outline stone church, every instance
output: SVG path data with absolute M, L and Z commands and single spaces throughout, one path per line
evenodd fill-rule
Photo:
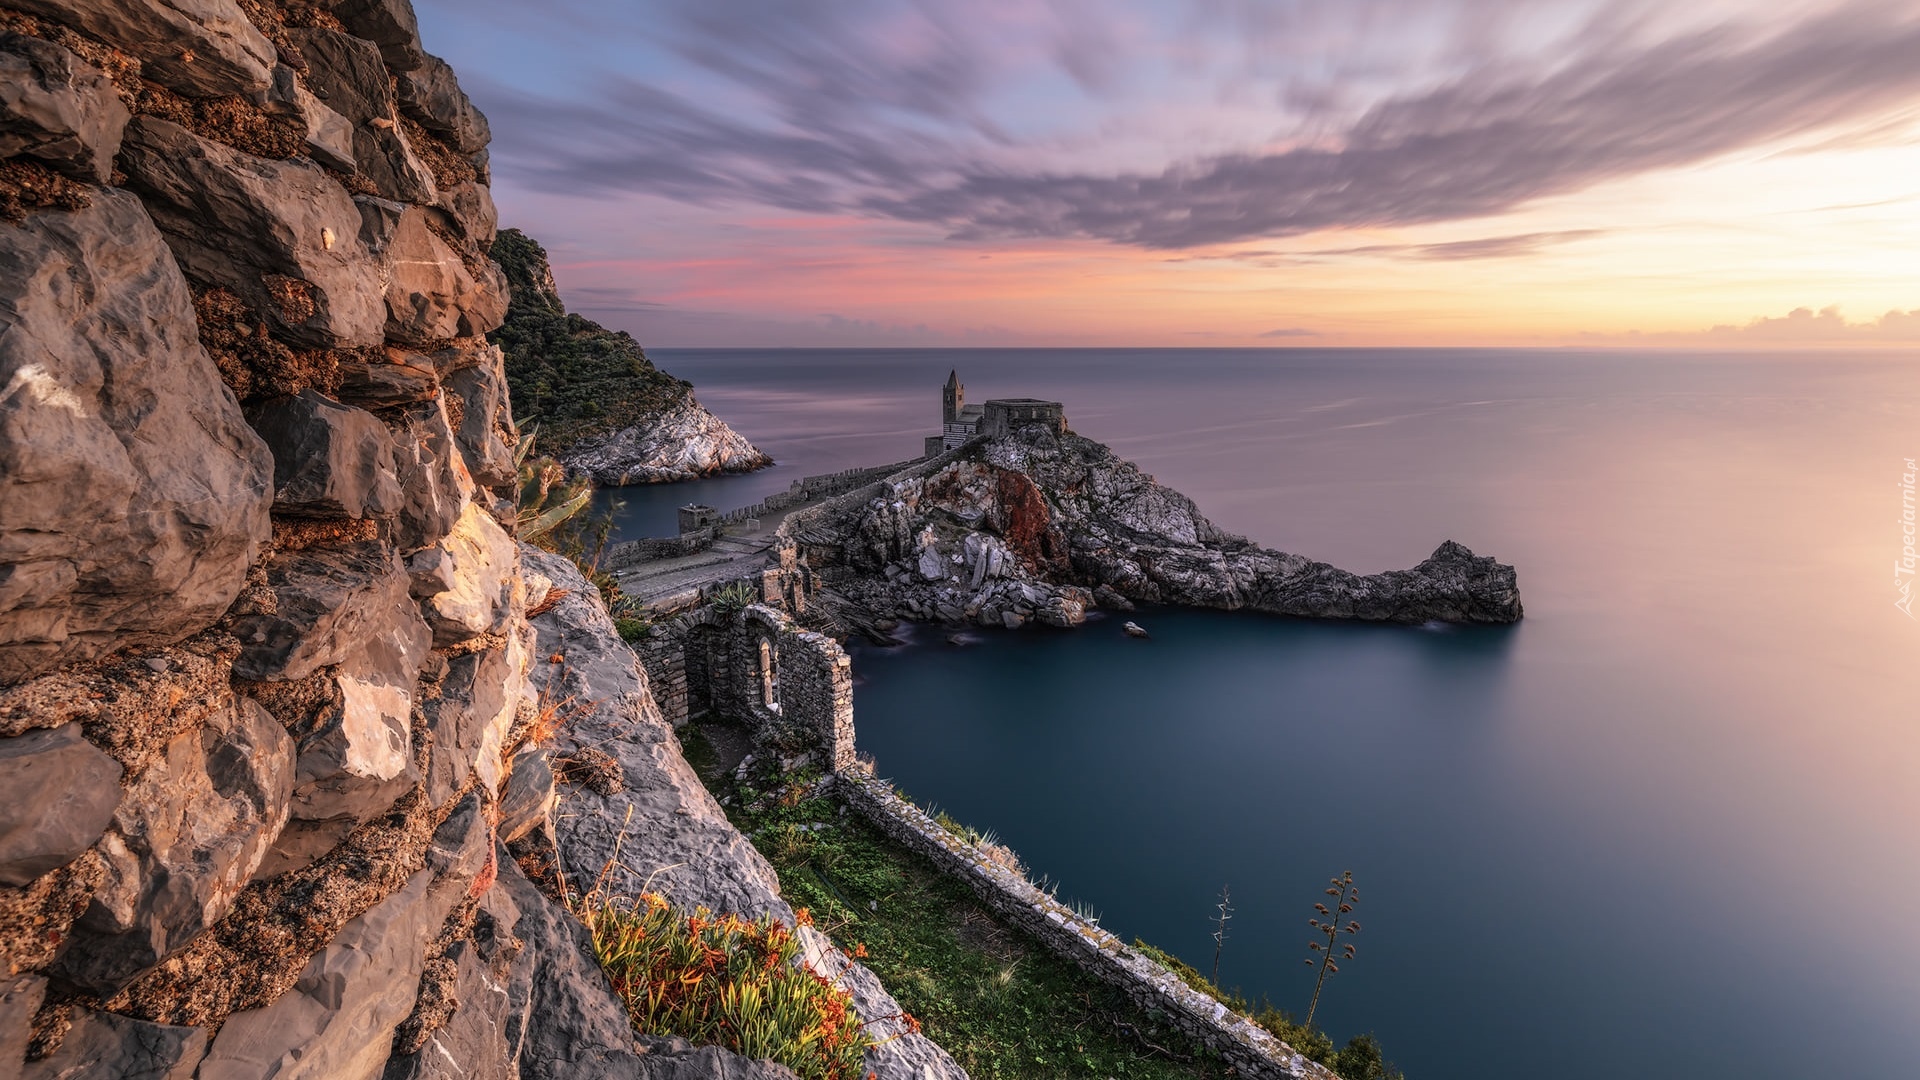
M 928 457 L 960 446 L 978 435 L 1001 436 L 1031 424 L 1044 424 L 1058 434 L 1066 430 L 1063 403 L 1028 398 L 992 399 L 981 405 L 965 405 L 965 391 L 954 369 L 942 389 L 942 432 L 926 437 L 924 451 Z

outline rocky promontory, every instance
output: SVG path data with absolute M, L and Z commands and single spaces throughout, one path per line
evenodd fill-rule
M 494 260 L 486 123 L 446 64 L 423 51 L 409 0 L 5 0 L 0 3 L 0 792 L 0 1077 L 329 1080 L 618 1078 L 784 1080 L 789 1069 L 634 1028 L 555 877 L 555 823 L 610 811 L 554 753 L 557 694 L 591 676 L 593 749 L 612 761 L 645 829 L 617 849 L 628 869 L 681 861 L 675 896 L 791 917 L 771 874 L 690 775 L 596 589 L 567 565 L 517 545 L 516 416 L 506 356 L 485 338 L 508 313 L 507 280 Z M 946 1056 L 917 1036 L 869 1057 L 883 1080 L 918 1080 Z M 660 412 L 692 398 L 624 345 L 594 354 L 663 392 Z M 873 981 L 839 956 L 812 956 L 823 978 Z M 606 337 L 554 309 L 554 333 Z M 606 858 L 583 828 L 575 859 Z M 874 983 L 870 1011 L 898 1011 Z
M 1185 495 L 1159 484 L 1105 446 L 1071 432 L 1034 424 L 997 438 L 983 438 L 890 479 L 877 494 L 843 501 L 791 523 L 790 536 L 832 593 L 825 606 L 849 629 L 867 629 L 899 618 L 1013 627 L 1033 621 L 1059 626 L 1077 625 L 1091 606 L 1125 610 L 1139 603 L 1159 603 L 1296 616 L 1393 622 L 1512 623 L 1523 616 L 1514 568 L 1448 540 L 1414 568 L 1362 576 L 1298 555 L 1268 549 L 1214 526 Z
M 509 281 L 511 300 L 504 323 L 489 336 L 506 354 L 506 371 L 520 420 L 537 426 L 541 451 L 556 458 L 574 475 L 587 475 L 603 487 L 678 481 L 725 473 L 747 472 L 774 464 L 770 458 L 698 402 L 690 384 L 656 368 L 630 334 L 609 330 L 564 308 L 544 248 L 524 234 L 512 229 L 501 231 L 491 251 Z

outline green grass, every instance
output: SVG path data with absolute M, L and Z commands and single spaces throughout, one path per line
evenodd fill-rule
M 1192 966 L 1175 956 L 1136 938 L 1133 947 L 1174 974 L 1194 990 L 1212 997 L 1255 1022 L 1308 1058 L 1328 1067 L 1345 1080 L 1404 1080 L 1404 1075 L 1385 1060 L 1378 1042 L 1368 1033 L 1354 1037 L 1343 1047 L 1336 1050 L 1331 1038 L 1322 1031 L 1296 1023 L 1289 1014 L 1263 1001 L 1258 1008 L 1253 1007 L 1237 992 L 1225 991 Z
M 788 902 L 809 909 L 818 926 L 875 971 L 901 1004 L 977 1080 L 1084 1077 L 1135 1080 L 1222 1078 L 1230 1075 L 1224 1062 L 1130 1003 L 1117 991 L 1090 978 L 984 908 L 968 888 L 888 839 L 826 797 L 801 800 L 770 798 L 759 811 L 732 810 L 737 824 L 776 867 Z M 761 780 L 762 789 L 773 791 L 778 781 Z M 826 829 L 804 830 L 799 826 L 823 823 Z

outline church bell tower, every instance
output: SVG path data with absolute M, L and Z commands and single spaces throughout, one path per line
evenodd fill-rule
M 952 370 L 943 390 L 943 422 L 950 424 L 956 422 L 964 405 L 964 386 L 957 381 L 957 370 Z

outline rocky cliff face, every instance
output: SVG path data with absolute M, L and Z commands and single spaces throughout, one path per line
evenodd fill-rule
M 591 476 L 597 484 L 612 486 L 685 480 L 722 473 L 753 471 L 773 461 L 700 404 L 693 395 L 691 385 L 655 368 L 629 334 L 610 331 L 564 308 L 543 247 L 515 230 L 504 230 L 492 247 L 511 284 L 512 303 L 504 324 L 490 336 L 507 354 L 506 368 L 521 419 L 539 425 L 541 450 L 558 458 L 574 474 Z
M 843 624 L 860 629 L 902 617 L 1014 627 L 1033 620 L 1063 627 L 1080 623 L 1093 605 L 1124 610 L 1139 601 L 1300 616 L 1399 622 L 1509 623 L 1523 615 L 1514 569 L 1448 540 L 1414 569 L 1362 576 L 1299 556 L 1266 549 L 1216 528 L 1187 497 L 1165 487 L 1090 439 L 1035 426 L 974 444 L 890 484 L 880 494 L 795 523 L 798 542 L 827 572 Z
M 6 0 L 0 7 L 0 790 L 0 1076 L 55 1077 L 780 1077 L 784 1070 L 633 1033 L 570 916 L 531 884 L 516 861 L 550 832 L 557 791 L 548 750 L 531 739 L 542 703 L 527 572 L 514 536 L 514 430 L 504 355 L 485 339 L 508 309 L 487 182 L 487 127 L 445 64 L 423 52 L 407 0 Z M 660 768 L 630 781 L 657 809 L 704 808 L 671 739 L 648 730 L 645 749 Z M 722 818 L 707 824 L 712 879 L 765 871 Z M 623 649 L 602 612 L 577 618 L 574 649 Z M 637 710 L 651 707 L 643 677 L 620 690 Z M 555 600 L 547 572 L 532 602 Z

